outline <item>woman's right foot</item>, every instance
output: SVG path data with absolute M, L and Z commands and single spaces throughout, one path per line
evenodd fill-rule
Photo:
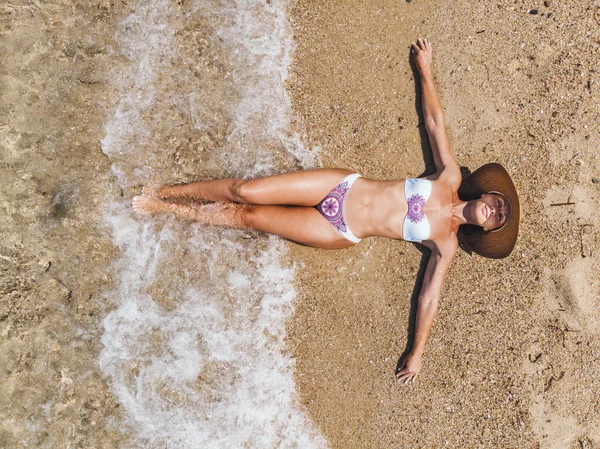
M 165 203 L 147 196 L 143 195 L 144 196 L 135 196 L 132 201 L 132 204 L 135 212 L 142 215 L 146 215 L 159 213 L 165 211 Z

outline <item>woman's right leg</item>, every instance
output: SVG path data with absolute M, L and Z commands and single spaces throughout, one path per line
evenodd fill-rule
M 143 193 L 163 199 L 188 199 L 198 201 L 233 202 L 263 205 L 284 205 L 315 206 L 346 176 L 354 172 L 343 169 L 315 169 L 289 173 L 250 180 L 230 179 L 223 179 L 211 181 L 199 181 L 188 184 L 172 186 L 163 186 L 153 191 L 147 191 Z
M 314 207 L 290 207 L 270 205 L 255 205 L 231 203 L 215 203 L 200 205 L 190 205 L 164 202 L 143 196 L 133 197 L 133 207 L 137 213 L 142 214 L 173 213 L 181 217 L 210 225 L 239 229 L 253 229 L 277 235 L 302 244 L 320 248 L 333 249 L 347 248 L 355 244 L 342 236 Z

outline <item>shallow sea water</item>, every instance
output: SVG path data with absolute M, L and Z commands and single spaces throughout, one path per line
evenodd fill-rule
M 133 432 L 125 447 L 199 448 L 238 447 L 326 447 L 324 439 L 299 406 L 293 379 L 294 363 L 285 348 L 285 321 L 292 316 L 295 293 L 293 285 L 294 268 L 285 259 L 287 246 L 279 239 L 247 232 L 209 228 L 169 218 L 139 218 L 133 215 L 128 194 L 108 206 L 101 226 L 108 225 L 120 254 L 112 267 L 117 288 L 104 294 L 115 309 L 104 318 L 99 365 L 124 412 L 126 423 L 113 422 Z M 317 153 L 303 147 L 300 136 L 292 130 L 290 101 L 284 86 L 293 46 L 285 1 L 197 1 L 175 6 L 167 0 L 144 0 L 119 23 L 116 37 L 118 49 L 111 86 L 117 97 L 114 113 L 108 120 L 101 150 L 111 159 L 113 180 L 126 192 L 133 192 L 142 184 L 222 177 L 252 177 L 318 165 Z

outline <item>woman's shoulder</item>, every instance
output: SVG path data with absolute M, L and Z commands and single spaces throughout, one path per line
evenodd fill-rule
M 457 233 L 450 229 L 449 228 L 447 235 L 444 231 L 443 235 L 438 236 L 432 243 L 440 254 L 450 258 L 454 257 L 454 255 L 458 247 L 458 240 Z
M 462 175 L 460 169 L 455 163 L 453 166 L 445 167 L 441 170 L 430 176 L 428 176 L 425 178 L 439 183 L 448 184 L 451 189 L 456 190 L 460 187 L 462 180 Z
M 425 246 L 432 250 L 436 251 L 445 258 L 453 259 L 455 254 L 458 247 L 458 240 L 457 236 L 455 232 L 450 232 L 446 235 L 442 236 L 438 236 L 433 240 L 429 240 L 426 242 L 422 242 Z

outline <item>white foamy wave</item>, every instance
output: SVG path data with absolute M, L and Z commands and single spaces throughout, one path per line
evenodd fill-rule
M 149 0 L 137 4 L 134 13 L 126 17 L 120 25 L 116 37 L 124 56 L 128 58 L 132 66 L 130 70 L 116 72 L 115 84 L 124 87 L 117 109 L 106 127 L 106 135 L 102 142 L 103 152 L 113 158 L 123 157 L 130 147 L 146 145 L 151 137 L 149 130 L 144 125 L 143 111 L 152 107 L 156 100 L 155 80 L 158 75 L 158 69 L 169 56 L 171 47 L 172 33 L 166 22 L 168 15 L 168 4 L 163 0 Z
M 285 322 L 291 315 L 295 293 L 292 287 L 293 270 L 280 267 L 278 260 L 285 248 L 277 238 L 271 238 L 264 249 L 258 250 L 252 243 L 241 245 L 229 240 L 225 246 L 230 259 L 236 261 L 236 267 L 220 287 L 227 290 L 225 294 L 196 286 L 189 286 L 178 306 L 173 311 L 163 308 L 141 289 L 134 289 L 125 279 L 119 290 L 120 294 L 127 292 L 119 307 L 105 319 L 104 349 L 100 361 L 101 369 L 111 376 L 113 387 L 123 407 L 131 417 L 139 434 L 138 444 L 154 447 L 193 448 L 250 447 L 263 448 L 286 447 L 324 447 L 325 443 L 304 414 L 299 412 L 293 380 L 293 361 L 285 353 Z M 145 250 L 128 241 L 124 260 L 134 262 Z M 196 257 L 212 257 L 198 250 Z M 160 239 L 157 244 L 160 249 L 166 243 Z
M 274 141 L 295 159 L 301 168 L 312 168 L 319 164 L 318 152 L 314 149 L 307 149 L 303 144 L 297 132 L 291 129 L 291 102 L 285 87 L 285 81 L 288 75 L 288 68 L 295 45 L 287 16 L 287 0 L 257 1 L 235 0 L 227 2 L 216 0 L 201 0 L 196 3 L 196 7 L 213 16 L 220 25 L 215 31 L 215 35 L 229 48 L 228 54 L 230 63 L 236 68 L 232 74 L 236 88 L 240 93 L 240 100 L 228 108 L 233 121 L 233 128 L 229 137 L 232 146 L 240 150 L 232 156 L 242 156 L 249 147 L 265 145 L 265 141 Z M 252 175 L 263 175 L 273 172 L 265 167 L 258 167 Z
M 126 431 L 128 438 L 123 447 L 182 448 L 219 448 L 326 447 L 325 440 L 300 408 L 293 380 L 294 363 L 285 348 L 285 322 L 293 314 L 293 268 L 284 268 L 280 262 L 287 252 L 281 240 L 254 235 L 251 239 L 239 232 L 186 224 L 180 220 L 159 218 L 148 220 L 133 216 L 130 206 L 118 201 L 108 207 L 103 221 L 110 228 L 121 257 L 114 262 L 115 291 L 105 293 L 115 308 L 104 320 L 103 349 L 98 362 L 120 404 L 127 422 L 115 424 Z M 191 10 L 174 9 L 167 0 L 140 1 L 134 12 L 122 22 L 117 38 L 126 61 L 115 76 L 113 87 L 121 99 L 114 114 L 107 124 L 102 150 L 112 159 L 114 179 L 122 185 L 133 185 L 150 171 L 146 158 L 152 157 L 152 137 L 165 121 L 160 111 L 175 105 L 195 128 L 206 132 L 231 122 L 228 147 L 221 149 L 228 159 L 239 160 L 242 167 L 251 167 L 250 175 L 273 172 L 272 150 L 282 151 L 297 162 L 305 152 L 298 135 L 289 130 L 290 102 L 283 86 L 292 46 L 284 2 L 200 2 Z M 202 11 L 214 29 L 216 41 L 223 42 L 236 78 L 226 91 L 238 93 L 229 97 L 207 87 L 190 91 L 189 87 L 164 82 L 177 77 L 175 30 L 195 25 L 186 21 L 187 13 Z M 225 105 L 222 98 L 235 99 Z

